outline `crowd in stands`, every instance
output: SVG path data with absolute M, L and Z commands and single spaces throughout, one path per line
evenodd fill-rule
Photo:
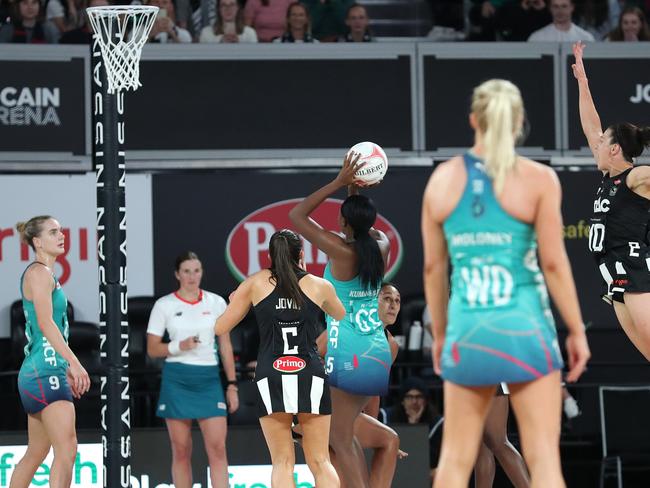
M 159 7 L 159 13 L 149 38 L 150 43 L 239 43 L 274 42 L 278 43 L 349 42 L 370 42 L 375 40 L 370 27 L 372 23 L 367 6 L 352 0 L 165 0 L 142 0 L 142 2 Z M 428 0 L 426 12 L 433 26 L 427 38 L 433 41 L 554 41 L 558 42 L 593 41 L 650 41 L 647 17 L 650 12 L 650 0 Z M 89 6 L 109 5 L 110 0 L 0 0 L 0 43 L 67 43 L 80 44 L 89 42 L 91 35 L 84 10 Z
M 269 42 L 293 43 L 306 42 L 369 42 L 374 40 L 369 29 L 369 18 L 365 7 L 350 0 L 304 0 L 300 2 L 288 0 L 187 0 L 135 0 L 131 4 L 144 3 L 158 7 L 159 11 L 149 38 L 149 42 L 160 43 L 246 43 Z M 34 44 L 71 43 L 83 44 L 90 41 L 91 35 L 85 11 L 86 7 L 109 5 L 109 0 L 0 0 L 0 43 L 30 43 Z

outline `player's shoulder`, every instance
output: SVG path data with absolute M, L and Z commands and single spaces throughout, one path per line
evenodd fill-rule
M 434 188 L 440 188 L 440 183 L 445 182 L 453 181 L 459 178 L 464 173 L 464 160 L 463 156 L 459 155 L 438 164 L 430 176 L 426 191 L 430 192 Z
M 35 279 L 40 281 L 43 280 L 52 280 L 52 271 L 43 264 L 39 262 L 34 262 L 29 265 L 25 271 L 24 275 L 25 279 Z
M 628 183 L 630 180 L 639 179 L 645 180 L 650 178 L 650 166 L 646 165 L 640 165 L 632 168 L 628 175 Z
M 272 282 L 272 274 L 270 269 L 263 269 L 247 277 L 239 286 L 239 288 L 244 289 L 252 289 L 251 287 L 255 288 L 261 286 L 265 286 Z
M 316 286 L 333 286 L 329 281 L 321 277 L 316 276 L 308 272 L 300 281 L 306 284 Z
M 559 179 L 556 172 L 552 167 L 531 159 L 519 156 L 517 162 L 518 168 L 524 173 L 523 175 L 526 179 L 535 181 L 535 185 L 543 189 L 545 184 L 559 185 Z
M 437 175 L 440 177 L 450 176 L 457 172 L 464 170 L 464 157 L 461 155 L 457 155 L 437 165 L 433 173 L 433 176 Z

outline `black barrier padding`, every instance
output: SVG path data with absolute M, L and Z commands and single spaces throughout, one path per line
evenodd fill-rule
M 219 171 L 215 173 L 161 174 L 153 176 L 154 281 L 156 296 L 169 293 L 177 288 L 178 284 L 174 278 L 173 269 L 175 256 L 188 249 L 197 252 L 203 263 L 204 271 L 202 287 L 226 296 L 239 284 L 229 270 L 225 259 L 226 241 L 230 232 L 243 218 L 260 208 L 275 202 L 295 198 L 303 198 L 335 177 L 334 171 L 308 169 L 300 171 L 242 170 Z M 421 198 L 432 168 L 390 168 L 384 182 L 377 187 L 364 193 L 372 198 L 381 214 L 393 224 L 401 236 L 404 250 L 402 264 L 393 281 L 399 286 L 403 296 L 422 293 L 422 260 L 420 224 Z M 333 198 L 344 199 L 346 195 L 343 189 Z
M 394 59 L 355 59 L 279 60 L 143 61 L 140 67 L 143 90 L 128 94 L 128 113 L 126 117 L 129 133 L 127 148 L 141 150 L 193 150 L 346 148 L 358 141 L 372 140 L 385 147 L 412 151 L 411 59 L 405 55 Z
M 634 58 L 596 59 L 589 58 L 584 60 L 589 80 L 589 87 L 601 120 L 604 129 L 609 125 L 619 122 L 628 122 L 639 125 L 650 125 L 650 62 L 646 59 L 638 59 Z M 574 61 L 572 56 L 566 58 L 567 81 L 568 143 L 568 149 L 575 150 L 588 147 L 586 139 L 581 128 L 578 105 L 579 100 L 577 83 L 572 73 L 571 65 Z
M 85 85 L 87 77 L 83 58 L 73 58 L 67 61 L 16 61 L 0 60 L 0 90 L 4 91 L 9 106 L 0 100 L 0 152 L 10 151 L 27 152 L 44 151 L 51 152 L 56 151 L 69 152 L 76 155 L 86 154 L 86 139 L 85 126 L 86 106 Z M 51 104 L 48 96 L 39 101 L 36 89 L 59 90 L 59 106 L 54 100 Z M 18 102 L 21 92 L 27 87 L 34 98 L 34 105 L 11 106 Z
M 465 147 L 472 144 L 474 135 L 469 125 L 468 116 L 470 109 L 472 92 L 475 86 L 492 78 L 508 79 L 518 86 L 521 91 L 531 131 L 522 145 L 526 147 L 541 147 L 547 150 L 560 149 L 556 147 L 555 132 L 555 97 L 560 95 L 555 93 L 554 61 L 552 56 L 544 56 L 534 59 L 441 59 L 434 56 L 425 56 L 423 61 L 424 73 L 425 145 L 425 150 L 432 151 L 447 147 Z

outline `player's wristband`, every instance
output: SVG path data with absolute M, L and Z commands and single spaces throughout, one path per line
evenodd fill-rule
M 174 356 L 177 355 L 181 352 L 180 345 L 179 341 L 175 340 L 171 341 L 168 345 L 168 351 L 170 356 Z

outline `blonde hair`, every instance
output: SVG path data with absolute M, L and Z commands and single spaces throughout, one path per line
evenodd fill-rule
M 48 215 L 43 215 L 41 216 L 37 216 L 30 219 L 26 222 L 18 222 L 15 226 L 20 235 L 21 240 L 30 246 L 35 252 L 35 247 L 33 243 L 33 239 L 39 236 L 42 231 L 43 223 L 48 220 L 54 218 Z
M 505 179 L 509 172 L 514 169 L 516 161 L 515 143 L 516 139 L 522 133 L 524 114 L 523 101 L 519 89 L 510 81 L 499 79 L 491 79 L 474 88 L 471 109 L 476 118 L 479 132 L 482 134 L 485 153 L 485 165 L 486 173 L 493 179 L 496 194 L 500 193 L 504 186 Z

